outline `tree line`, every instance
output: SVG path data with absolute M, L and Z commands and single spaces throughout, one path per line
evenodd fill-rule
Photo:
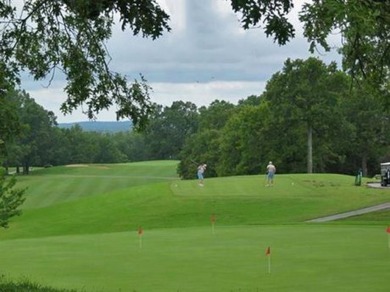
M 178 174 L 185 179 L 194 179 L 198 163 L 208 163 L 207 176 L 226 176 L 264 173 L 267 162 L 271 160 L 277 165 L 279 173 L 322 172 L 353 174 L 360 169 L 364 175 L 375 175 L 379 170 L 379 163 L 390 158 L 389 114 L 384 108 L 380 100 L 363 80 L 358 86 L 351 86 L 351 78 L 336 67 L 336 63 L 326 64 L 316 58 L 287 60 L 282 70 L 274 74 L 267 83 L 265 91 L 259 96 L 254 95 L 239 101 L 237 105 L 224 101 L 216 100 L 208 106 L 197 107 L 193 102 L 174 101 L 170 107 L 154 104 L 151 119 L 143 131 L 131 131 L 116 133 L 85 132 L 78 124 L 68 129 L 59 128 L 54 114 L 36 103 L 26 92 L 13 90 L 1 101 L 5 104 L 0 110 L 3 128 L 1 148 L 4 166 L 17 166 L 20 171 L 27 174 L 31 166 L 44 166 L 84 163 L 115 163 L 162 159 L 179 159 Z

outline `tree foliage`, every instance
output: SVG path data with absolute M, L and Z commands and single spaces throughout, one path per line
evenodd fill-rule
M 111 36 L 115 13 L 119 13 L 123 31 L 129 26 L 135 35 L 140 34 L 145 37 L 157 38 L 166 30 L 170 30 L 168 23 L 169 17 L 154 0 L 134 0 L 130 1 L 118 0 L 113 1 L 101 0 L 61 0 L 57 1 L 45 0 L 28 0 L 23 2 L 21 7 L 10 1 L 0 1 L 0 72 L 9 83 L 20 83 L 20 72 L 27 71 L 37 80 L 63 73 L 67 76 L 66 92 L 68 97 L 60 109 L 65 113 L 70 113 L 75 109 L 85 105 L 85 112 L 91 119 L 102 110 L 108 108 L 114 104 L 118 104 L 117 118 L 130 117 L 137 126 L 144 126 L 151 110 L 151 104 L 149 98 L 149 89 L 144 76 L 130 84 L 126 78 L 110 70 L 109 65 L 110 56 L 105 47 L 105 43 Z
M 304 35 L 310 43 L 309 51 L 313 52 L 317 49 L 322 48 L 328 51 L 332 49 L 328 38 L 336 34 L 340 36 L 341 46 L 339 50 L 343 57 L 343 68 L 352 75 L 357 82 L 361 77 L 369 82 L 375 91 L 379 91 L 383 100 L 389 107 L 390 61 L 390 1 L 386 0 L 314 0 L 303 4 L 302 9 L 299 13 L 299 18 L 304 27 Z M 292 23 L 286 17 L 294 6 L 293 0 L 231 0 L 233 10 L 240 13 L 243 27 L 247 29 L 263 24 L 266 35 L 272 36 L 278 44 L 283 45 L 295 36 L 295 29 Z
M 326 155 L 324 146 L 327 145 L 326 139 L 331 134 L 333 129 L 338 126 L 336 117 L 337 101 L 343 96 L 343 92 L 348 91 L 348 85 L 346 77 L 342 73 L 337 71 L 337 66 L 333 63 L 327 66 L 321 61 L 312 57 L 305 60 L 287 60 L 282 71 L 275 74 L 267 84 L 264 96 L 269 102 L 270 109 L 275 117 L 275 119 L 282 119 L 284 123 L 290 125 L 288 131 L 294 131 L 293 127 L 302 127 L 306 130 L 307 139 L 305 145 L 307 145 L 307 172 L 313 172 L 313 136 L 317 139 L 321 139 L 321 143 L 315 143 L 317 150 L 322 150 L 322 155 Z M 321 166 L 317 163 L 317 168 Z
M 356 82 L 362 78 L 372 86 L 372 90 L 379 91 L 383 100 L 389 107 L 390 59 L 390 1 L 366 0 L 341 1 L 337 0 L 325 1 L 321 0 L 316 0 L 311 3 L 304 4 L 300 17 L 300 19 L 304 24 L 304 34 L 310 43 L 310 50 L 313 52 L 317 46 L 321 46 L 327 51 L 331 49 L 327 38 L 334 32 L 338 32 L 342 40 L 342 46 L 339 51 L 343 54 L 343 68 L 353 76 Z
M 231 4 L 233 11 L 242 15 L 241 18 L 242 28 L 247 29 L 259 25 L 259 23 L 264 23 L 264 30 L 267 36 L 272 36 L 277 43 L 284 46 L 291 38 L 295 37 L 295 30 L 293 26 L 287 18 L 287 14 L 291 11 L 294 5 L 292 0 L 264 0 L 260 1 L 252 0 L 231 0 Z
M 264 93 L 258 97 L 251 96 L 231 108 L 225 107 L 219 102 L 200 109 L 200 124 L 199 131 L 187 139 L 180 156 L 179 173 L 183 178 L 194 178 L 197 164 L 207 163 L 207 177 L 264 173 L 267 162 L 271 160 L 276 163 L 279 173 L 318 172 L 327 172 L 353 174 L 360 168 L 364 170 L 364 175 L 374 175 L 379 164 L 388 154 L 389 134 L 385 129 L 389 127 L 389 118 L 374 92 L 368 89 L 351 87 L 349 76 L 338 69 L 335 63 L 325 64 L 317 58 L 309 58 L 305 60 L 287 60 L 282 71 L 276 72 L 268 82 Z
M 7 145 L 7 164 L 12 163 L 17 166 L 22 165 L 24 173 L 28 173 L 30 165 L 44 165 L 49 163 L 47 159 L 50 159 L 50 151 L 47 149 L 51 149 L 53 126 L 56 125 L 56 118 L 53 113 L 46 110 L 40 105 L 38 105 L 25 91 L 15 91 L 8 96 L 8 100 L 15 104 L 15 113 L 18 117 L 20 126 L 20 130 Z
M 20 211 L 19 206 L 23 203 L 25 199 L 23 196 L 25 190 L 21 189 L 15 189 L 16 179 L 14 176 L 8 179 L 7 178 L 5 170 L 2 168 L 0 168 L 0 227 L 4 228 L 8 228 L 9 224 L 9 220 L 13 217 L 21 214 L 21 209 Z
M 109 66 L 110 56 L 105 46 L 106 41 L 111 37 L 116 15 L 118 15 L 122 30 L 130 29 L 134 34 L 155 39 L 170 29 L 168 22 L 170 17 L 158 4 L 155 0 L 27 0 L 23 1 L 0 1 L 0 73 L 8 83 L 20 83 L 20 72 L 28 72 L 37 80 L 47 78 L 52 79 L 57 74 L 65 74 L 67 81 L 65 89 L 68 97 L 60 109 L 65 113 L 70 113 L 77 108 L 82 107 L 89 118 L 94 118 L 98 112 L 117 104 L 117 118 L 130 117 L 136 126 L 143 127 L 151 114 L 152 106 L 149 95 L 150 88 L 142 74 L 139 80 L 129 81 L 126 77 L 111 71 Z M 344 68 L 358 80 L 362 78 L 369 81 L 373 90 L 379 91 L 383 100 L 389 103 L 390 27 L 390 2 L 374 0 L 328 0 L 314 0 L 304 4 L 300 14 L 300 19 L 304 26 L 304 34 L 310 43 L 310 51 L 315 50 L 319 46 L 329 50 L 328 37 L 336 31 L 343 42 L 340 51 L 343 55 Z M 246 29 L 263 26 L 266 35 L 272 37 L 280 45 L 284 45 L 295 36 L 295 28 L 287 16 L 294 7 L 294 0 L 230 0 L 232 10 L 240 16 L 242 27 Z
M 177 159 L 179 154 L 182 149 L 186 139 L 198 130 L 198 110 L 196 105 L 191 102 L 176 101 L 170 106 L 162 107 L 157 105 L 155 114 L 149 125 L 145 128 L 145 141 L 148 146 L 151 156 L 155 159 Z

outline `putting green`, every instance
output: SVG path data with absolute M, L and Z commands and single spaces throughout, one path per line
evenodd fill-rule
M 0 242 L 0 249 L 5 252 L 0 253 L 0 271 L 5 271 L 12 275 L 23 275 L 34 281 L 54 287 L 73 288 L 84 287 L 86 291 L 335 291 L 388 291 L 388 273 L 390 269 L 390 253 L 384 228 L 365 226 L 324 226 L 313 224 L 297 226 L 249 226 L 221 227 L 216 224 L 214 232 L 211 226 L 207 227 L 158 230 L 146 230 L 140 241 L 136 231 L 119 233 L 77 236 L 64 236 L 33 239 L 8 240 Z M 265 251 L 269 245 L 271 249 L 270 266 Z
M 390 270 L 390 251 L 386 227 L 390 225 L 388 212 L 379 212 L 345 220 L 320 224 L 303 222 L 309 219 L 345 212 L 390 201 L 390 191 L 353 186 L 354 177 L 334 174 L 278 174 L 274 187 L 264 187 L 264 175 L 243 176 L 206 179 L 204 187 L 199 187 L 196 180 L 182 181 L 175 174 L 178 161 L 155 161 L 125 164 L 68 166 L 39 170 L 28 176 L 18 177 L 18 187 L 28 187 L 22 216 L 13 219 L 8 230 L 0 230 L 0 273 L 15 279 L 25 277 L 34 282 L 56 288 L 72 288 L 87 292 L 150 291 L 238 291 L 295 291 L 300 292 L 343 291 L 388 291 L 388 274 Z M 136 232 L 140 224 L 145 231 L 141 242 Z M 216 214 L 216 225 L 213 233 L 210 221 L 211 214 Z M 271 247 L 271 257 L 265 257 L 266 247 Z

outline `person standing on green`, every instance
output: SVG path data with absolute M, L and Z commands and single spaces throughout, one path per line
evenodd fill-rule
M 204 186 L 204 173 L 206 169 L 207 165 L 206 164 L 202 164 L 198 166 L 197 171 L 198 180 L 199 186 Z
M 271 160 L 267 166 L 267 186 L 273 186 L 274 180 L 274 176 L 276 171 L 276 167 L 273 164 Z

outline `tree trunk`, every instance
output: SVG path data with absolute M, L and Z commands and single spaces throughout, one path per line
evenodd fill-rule
M 313 172 L 313 168 L 312 147 L 312 128 L 309 124 L 308 128 L 308 132 L 307 149 L 308 150 L 307 157 L 307 173 L 311 173 Z
M 366 155 L 363 155 L 362 160 L 362 174 L 365 178 L 367 176 L 368 172 L 367 162 L 367 158 Z
M 28 175 L 29 173 L 29 165 L 26 163 L 23 167 L 23 173 L 24 175 Z

